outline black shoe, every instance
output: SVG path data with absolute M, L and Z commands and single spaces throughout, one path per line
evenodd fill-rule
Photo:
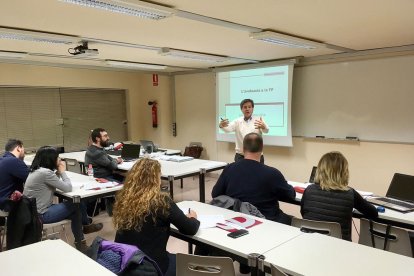
M 102 223 L 98 223 L 94 224 L 92 223 L 88 225 L 84 225 L 83 228 L 83 233 L 86 234 L 87 234 L 99 231 L 103 228 L 103 224 Z

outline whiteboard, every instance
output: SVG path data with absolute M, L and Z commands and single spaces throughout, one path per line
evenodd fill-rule
M 348 136 L 355 136 L 361 140 L 376 141 L 414 143 L 414 56 L 399 56 L 384 58 L 305 66 L 295 68 L 293 78 L 292 111 L 292 125 L 293 135 L 308 137 L 323 136 L 331 138 L 344 138 Z

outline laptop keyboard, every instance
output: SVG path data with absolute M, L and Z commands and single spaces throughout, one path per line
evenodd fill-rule
M 380 198 L 380 200 L 385 202 L 393 204 L 404 207 L 409 208 L 414 208 L 414 204 L 412 203 L 405 202 L 403 201 L 397 200 L 390 198 L 382 197 L 384 198 Z

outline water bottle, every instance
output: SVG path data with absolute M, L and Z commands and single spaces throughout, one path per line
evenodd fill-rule
M 88 167 L 87 173 L 90 179 L 94 179 L 94 174 L 92 164 L 89 164 Z

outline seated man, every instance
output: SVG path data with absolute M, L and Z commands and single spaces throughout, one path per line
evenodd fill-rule
M 23 160 L 25 156 L 24 147 L 22 141 L 15 139 L 9 139 L 5 146 L 5 153 L 0 159 L 0 209 L 4 208 L 3 204 L 8 197 L 16 190 L 23 192 L 23 185 L 27 178 L 29 173 L 29 169 Z
M 117 174 L 114 174 L 113 171 L 117 169 L 119 164 L 123 162 L 122 158 L 113 158 L 105 152 L 104 147 L 109 147 L 109 138 L 108 134 L 105 129 L 100 128 L 96 128 L 91 132 L 92 145 L 88 147 L 86 152 L 85 159 L 85 165 L 87 169 L 90 163 L 93 168 L 95 178 L 104 178 L 112 181 L 123 182 L 123 177 Z
M 279 170 L 260 163 L 261 154 L 263 149 L 263 140 L 260 134 L 254 133 L 248 133 L 243 140 L 243 145 L 244 159 L 229 165 L 224 169 L 212 191 L 212 198 L 222 195 L 226 195 L 238 199 L 243 202 L 248 202 L 256 207 L 267 219 L 290 225 L 291 223 L 291 216 L 287 215 L 280 210 L 278 200 L 294 200 L 296 194 L 292 186 L 288 184 L 284 177 Z
M 101 128 L 96 128 L 91 132 L 91 136 L 92 144 L 87 149 L 85 156 L 85 163 L 86 169 L 91 164 L 93 168 L 94 176 L 96 178 L 102 178 L 106 179 L 110 181 L 114 181 L 122 183 L 124 181 L 124 177 L 118 174 L 114 174 L 113 171 L 117 169 L 119 164 L 123 162 L 122 158 L 113 158 L 108 155 L 104 148 L 109 146 L 109 136 L 105 129 Z M 106 200 L 106 209 L 109 215 L 112 216 L 112 209 L 114 201 L 114 197 L 108 197 Z

